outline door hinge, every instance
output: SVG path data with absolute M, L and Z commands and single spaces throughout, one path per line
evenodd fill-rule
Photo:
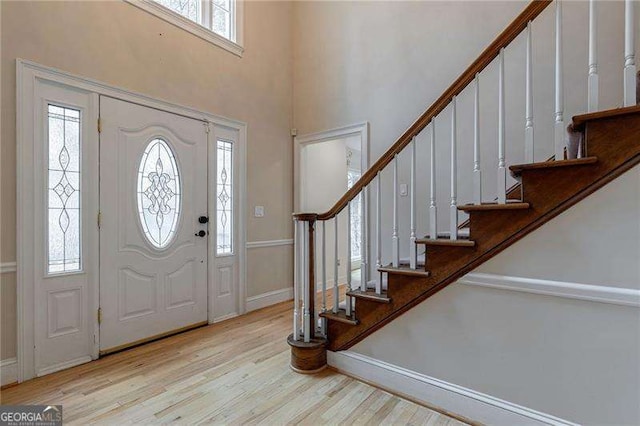
M 102 320 L 102 312 L 101 308 L 98 308 L 97 313 L 97 320 L 98 324 L 101 324 Z
M 100 230 L 101 227 L 101 211 L 99 210 L 97 214 L 97 225 Z
M 98 118 L 97 121 L 97 127 L 98 133 L 101 133 L 102 126 L 101 125 L 101 118 Z
M 204 123 L 205 131 L 208 135 L 210 132 L 210 126 L 208 122 L 206 122 Z

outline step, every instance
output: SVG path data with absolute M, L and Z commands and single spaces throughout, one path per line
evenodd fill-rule
M 521 176 L 522 172 L 528 170 L 538 170 L 555 168 L 566 167 L 590 165 L 595 163 L 598 161 L 597 157 L 585 157 L 585 158 L 554 161 L 541 162 L 525 164 L 513 165 L 509 167 L 511 174 L 514 178 Z
M 416 240 L 416 244 L 423 244 L 427 246 L 441 246 L 464 247 L 475 247 L 475 241 L 470 240 L 467 238 L 460 238 L 456 240 L 452 240 L 448 238 L 439 238 L 437 239 L 424 238 Z
M 358 325 L 358 320 L 352 316 L 348 317 L 344 309 L 340 309 L 337 314 L 332 312 L 333 311 L 328 311 L 320 313 L 319 316 L 330 320 L 352 325 Z
M 379 268 L 378 271 L 388 273 L 392 273 L 401 275 L 421 277 L 425 278 L 430 276 L 430 272 L 428 271 L 417 269 L 410 269 L 409 267 L 405 267 L 401 266 L 397 268 L 393 267 L 391 265 Z
M 464 237 L 468 238 L 470 234 L 470 229 L 468 226 L 464 226 L 466 227 L 458 228 L 458 237 Z M 438 232 L 437 237 L 438 239 L 443 238 L 449 238 L 450 234 L 450 232 Z M 426 239 L 430 239 L 431 237 L 430 235 L 426 235 L 424 238 Z
M 579 131 L 583 130 L 586 123 L 589 121 L 616 117 L 629 114 L 636 114 L 640 113 L 640 105 L 633 106 L 607 110 L 601 111 L 585 114 L 577 115 L 572 118 L 572 122 L 574 130 Z
M 378 294 L 374 291 L 353 290 L 347 293 L 346 292 L 347 296 L 351 296 L 357 298 L 383 303 L 390 303 L 392 298 L 389 298 L 385 292 Z
M 510 202 L 505 204 L 491 203 L 485 203 L 477 205 L 475 204 L 470 204 L 459 206 L 458 205 L 458 209 L 466 212 L 479 211 L 488 211 L 511 210 L 521 210 L 530 208 L 530 204 L 525 202 Z

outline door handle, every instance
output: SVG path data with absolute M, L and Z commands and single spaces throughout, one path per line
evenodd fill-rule
M 204 237 L 208 234 L 207 233 L 205 230 L 201 230 L 195 234 L 193 235 L 200 237 Z

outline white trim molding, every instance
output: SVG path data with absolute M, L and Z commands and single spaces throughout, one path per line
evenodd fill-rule
M 418 402 L 442 412 L 452 414 L 484 424 L 512 426 L 511 425 L 575 425 L 575 423 L 525 407 L 479 392 L 406 369 L 350 351 L 332 352 L 328 350 L 328 364 L 339 371 L 372 384 L 383 389 Z
M 538 294 L 582 300 L 636 307 L 640 307 L 640 290 L 625 288 L 565 282 L 521 277 L 515 277 L 482 273 L 469 273 L 457 282 L 462 284 Z
M 268 292 L 255 296 L 248 297 L 246 300 L 246 311 L 248 312 L 252 311 L 273 305 L 279 303 L 293 299 L 293 287 Z
M 3 273 L 13 273 L 17 271 L 17 263 L 15 262 L 3 262 L 5 263 L 0 263 L 0 274 Z
M 249 249 L 259 248 L 276 247 L 293 245 L 294 243 L 293 239 L 282 239 L 280 240 L 268 240 L 248 242 L 246 244 L 246 248 Z
M 152 0 L 123 0 L 127 3 L 137 7 L 165 21 L 190 33 L 200 38 L 226 50 L 237 56 L 242 57 L 244 50 L 242 45 L 243 23 L 243 11 L 244 5 L 242 0 L 236 0 L 234 13 L 235 17 L 235 21 L 232 25 L 232 29 L 235 33 L 235 41 L 230 40 L 195 22 L 171 10 Z
M 16 358 L 9 358 L 0 361 L 0 386 L 3 386 L 15 383 L 17 382 L 17 362 Z
M 354 136 L 361 136 L 361 173 L 364 173 L 369 167 L 369 122 L 363 122 L 323 131 L 294 137 L 294 207 L 295 211 L 300 211 L 304 198 L 302 177 L 300 173 L 304 166 L 302 157 L 302 147 L 309 145 Z M 367 213 L 363 214 L 366 218 Z

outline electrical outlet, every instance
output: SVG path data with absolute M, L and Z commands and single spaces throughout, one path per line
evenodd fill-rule
M 265 215 L 264 206 L 255 206 L 254 211 L 254 217 L 259 218 L 264 217 Z
M 341 264 L 341 263 L 340 259 L 337 259 L 337 265 L 340 266 Z

